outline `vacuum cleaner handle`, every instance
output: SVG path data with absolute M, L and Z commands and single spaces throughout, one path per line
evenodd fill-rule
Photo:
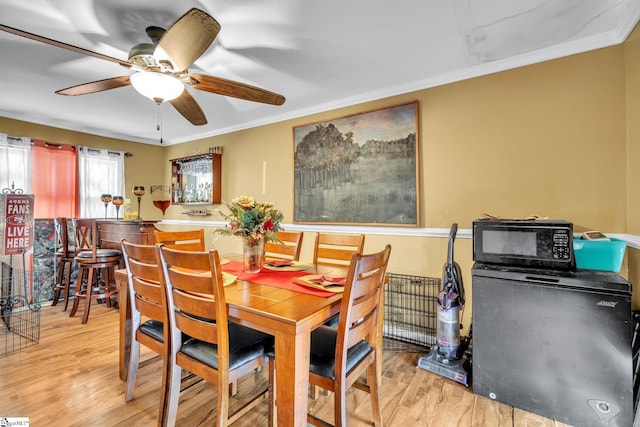
M 454 241 L 457 233 L 458 227 L 457 223 L 453 223 L 450 230 L 449 237 L 449 241 L 448 246 L 449 244 L 448 253 L 448 258 L 447 262 L 451 267 L 454 263 Z
M 450 232 L 449 237 L 448 258 L 443 270 L 442 288 L 438 300 L 441 307 L 448 310 L 453 306 L 463 306 L 465 301 L 464 290 L 462 282 L 462 277 L 459 265 L 454 260 L 454 243 L 458 227 L 457 223 L 453 223 Z
M 455 239 L 457 232 L 458 227 L 457 223 L 453 223 L 450 230 L 449 239 L 451 240 Z

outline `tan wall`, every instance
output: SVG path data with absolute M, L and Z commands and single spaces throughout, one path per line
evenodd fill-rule
M 473 219 L 485 212 L 510 216 L 522 216 L 534 213 L 552 217 L 570 219 L 581 229 L 596 227 L 611 232 L 623 232 L 625 228 L 625 107 L 624 60 L 622 46 L 606 49 L 348 108 L 167 148 L 168 157 L 192 154 L 194 149 L 217 145 L 224 147 L 223 194 L 226 199 L 245 193 L 273 200 L 291 218 L 293 208 L 290 190 L 293 186 L 292 126 L 417 99 L 420 103 L 421 225 L 425 227 L 449 227 L 454 220 L 467 229 Z M 262 197 L 262 163 L 266 159 L 268 166 L 266 195 Z
M 191 154 L 196 147 L 205 152 L 208 146 L 223 145 L 223 197 L 228 199 L 244 193 L 269 199 L 282 208 L 287 218 L 291 218 L 293 211 L 291 192 L 293 181 L 292 126 L 416 100 L 420 102 L 421 227 L 448 227 L 456 220 L 462 228 L 469 228 L 472 220 L 485 212 L 508 216 L 524 216 L 533 213 L 572 220 L 578 229 L 597 228 L 612 232 L 623 232 L 625 228 L 625 107 L 624 60 L 622 46 L 606 49 L 383 100 L 168 148 L 167 152 L 174 157 Z M 263 160 L 268 164 L 266 195 L 261 196 Z
M 626 104 L 627 130 L 627 163 L 628 175 L 627 204 L 628 232 L 635 235 L 640 235 L 640 128 L 640 27 L 631 33 L 624 45 L 624 50 L 626 65 L 626 91 L 627 95 Z
M 293 126 L 416 100 L 420 103 L 420 197 L 421 227 L 447 229 L 456 221 L 461 229 L 470 228 L 472 220 L 486 213 L 514 217 L 536 214 L 573 221 L 577 231 L 596 229 L 607 232 L 640 234 L 638 215 L 637 179 L 631 179 L 636 160 L 640 142 L 627 144 L 626 111 L 640 108 L 639 82 L 628 80 L 635 103 L 626 99 L 625 66 L 637 70 L 639 66 L 624 57 L 627 50 L 640 58 L 636 31 L 626 47 L 621 45 L 382 100 L 270 125 L 168 147 L 158 147 L 96 137 L 0 119 L 0 132 L 54 141 L 121 149 L 135 154 L 127 163 L 127 186 L 170 184 L 169 159 L 206 151 L 211 145 L 224 148 L 222 194 L 225 201 L 244 194 L 275 203 L 285 214 L 285 222 L 290 222 L 293 214 Z M 445 259 L 447 243 L 445 238 L 372 235 L 367 236 L 365 251 L 379 250 L 389 241 L 393 247 L 389 270 L 396 273 L 424 275 L 440 277 Z M 469 301 L 471 293 L 471 239 L 457 239 L 456 260 L 461 265 Z M 225 238 L 216 239 L 208 232 L 208 245 L 224 251 L 239 249 L 239 242 Z M 161 213 L 151 205 L 152 196 L 145 196 L 142 209 L 144 219 L 162 219 Z M 186 220 L 182 206 L 170 206 L 164 218 Z M 302 259 L 310 257 L 313 235 L 305 236 Z M 262 195 L 262 166 L 267 161 L 266 193 Z M 638 263 L 629 261 L 629 276 L 637 278 Z M 630 137 L 640 132 L 629 125 Z M 203 220 L 220 220 L 214 215 Z M 465 317 L 470 316 L 470 304 Z
M 609 232 L 624 233 L 626 229 L 626 159 L 624 55 L 622 45 L 592 52 L 378 101 L 168 148 L 168 159 L 191 154 L 194 150 L 219 145 L 223 147 L 223 197 L 227 200 L 239 195 L 247 194 L 276 203 L 285 212 L 285 220 L 290 221 L 293 211 L 291 192 L 293 185 L 292 126 L 416 100 L 420 102 L 421 226 L 429 228 L 448 228 L 455 221 L 462 228 L 470 228 L 472 220 L 486 212 L 502 216 L 522 217 L 533 213 L 574 222 L 576 230 L 597 229 Z M 389 270 L 393 272 L 440 277 L 446 256 L 446 239 L 434 238 L 368 235 L 365 251 L 377 250 L 389 241 L 393 247 Z M 467 293 L 471 293 L 471 241 L 459 238 L 456 242 L 456 260 L 461 265 Z M 229 248 L 239 249 L 239 242 L 229 243 L 223 238 L 214 243 L 223 252 Z M 310 257 L 313 235 L 305 236 L 302 258 Z M 266 194 L 262 195 L 262 161 L 268 164 Z M 169 208 L 167 216 L 178 219 L 182 208 L 177 206 Z
M 627 102 L 626 106 L 627 128 L 627 218 L 628 224 L 627 233 L 640 237 L 640 27 L 636 27 L 624 44 L 626 67 Z M 640 250 L 632 248 L 627 248 L 628 280 L 635 285 L 635 289 L 640 283 Z M 640 292 L 635 291 L 634 296 L 634 308 L 640 308 Z

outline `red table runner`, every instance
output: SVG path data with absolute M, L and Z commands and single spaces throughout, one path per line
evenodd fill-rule
M 323 297 L 330 297 L 336 293 L 311 288 L 293 283 L 293 279 L 304 276 L 309 274 L 309 272 L 299 271 L 275 271 L 262 268 L 259 273 L 245 273 L 243 269 L 243 263 L 239 261 L 231 261 L 221 266 L 224 271 L 237 277 L 238 279 L 295 291 L 312 295 Z

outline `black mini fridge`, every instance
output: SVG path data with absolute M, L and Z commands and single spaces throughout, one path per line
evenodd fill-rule
M 474 393 L 531 412 L 575 426 L 610 426 L 630 427 L 633 422 L 633 386 L 631 285 L 615 273 L 589 270 L 559 271 L 499 266 L 477 263 L 472 268 L 473 336 L 473 361 L 472 380 Z

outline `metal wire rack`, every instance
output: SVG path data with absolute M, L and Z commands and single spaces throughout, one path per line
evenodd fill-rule
M 39 342 L 40 334 L 40 313 L 39 282 L 46 279 L 25 269 L 13 267 L 7 263 L 0 261 L 0 358 Z
M 404 351 L 423 352 L 436 342 L 437 314 L 437 298 L 441 284 L 441 279 L 436 278 L 389 273 L 387 286 L 385 288 L 384 315 L 383 328 L 383 349 L 391 351 Z

